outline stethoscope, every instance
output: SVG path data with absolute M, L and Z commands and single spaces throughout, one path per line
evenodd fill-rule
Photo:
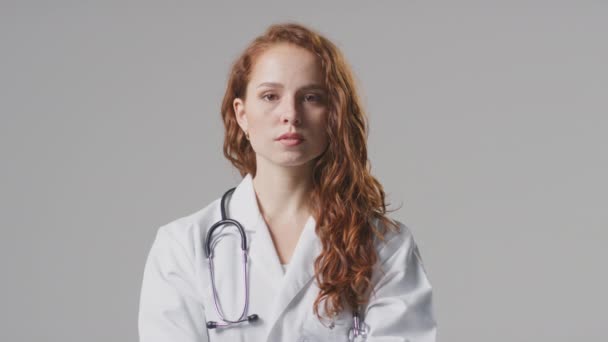
M 243 226 L 236 220 L 227 218 L 225 206 L 226 198 L 237 188 L 235 187 L 225 192 L 221 200 L 221 219 L 210 227 L 208 231 L 205 247 L 209 268 L 215 308 L 218 315 L 221 318 L 222 322 L 207 321 L 206 325 L 208 329 L 223 328 L 242 322 L 256 322 L 259 318 L 258 314 L 247 315 L 249 299 L 249 287 L 247 263 L 248 253 L 247 238 Z M 213 250 L 211 247 L 213 233 L 216 228 L 225 225 L 232 225 L 237 227 L 241 236 L 241 247 L 243 258 L 244 290 L 245 294 L 245 301 L 243 310 L 239 318 L 235 320 L 228 320 L 223 313 L 217 293 L 213 260 Z M 353 327 L 350 328 L 348 333 L 349 341 L 354 341 L 355 337 L 361 336 L 365 339 L 367 335 L 368 326 L 360 320 L 359 311 L 353 312 Z

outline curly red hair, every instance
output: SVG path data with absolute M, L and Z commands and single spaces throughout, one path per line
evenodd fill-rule
M 290 43 L 306 49 L 319 57 L 328 94 L 328 122 L 327 131 L 329 144 L 325 152 L 314 161 L 311 200 L 312 214 L 317 223 L 316 232 L 322 243 L 322 251 L 315 261 L 315 278 L 320 290 L 312 308 L 319 319 L 319 303 L 324 300 L 324 311 L 331 316 L 336 315 L 343 310 L 345 303 L 355 310 L 368 302 L 373 267 L 378 259 L 373 237 L 383 240 L 388 228 L 396 231 L 400 228 L 397 223 L 386 216 L 387 212 L 383 187 L 371 174 L 371 166 L 367 156 L 368 123 L 355 88 L 354 76 L 343 55 L 333 43 L 318 33 L 300 24 L 291 22 L 271 25 L 263 34 L 254 39 L 232 65 L 221 109 L 222 118 L 225 128 L 224 155 L 244 177 L 247 173 L 256 174 L 255 153 L 236 121 L 233 105 L 234 98 L 245 99 L 247 86 L 256 58 L 273 44 Z

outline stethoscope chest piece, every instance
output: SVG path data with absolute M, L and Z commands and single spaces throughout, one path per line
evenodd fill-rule
M 348 339 L 350 342 L 359 341 L 364 341 L 367 339 L 367 335 L 369 328 L 366 323 L 360 320 L 360 315 L 357 310 L 353 315 L 353 326 L 349 329 L 348 334 Z

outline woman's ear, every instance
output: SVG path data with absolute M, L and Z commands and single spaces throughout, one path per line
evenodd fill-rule
M 244 107 L 244 102 L 239 98 L 235 98 L 233 102 L 233 107 L 235 115 L 237 122 L 241 128 L 244 132 L 247 132 L 248 128 L 247 118 L 246 117 Z

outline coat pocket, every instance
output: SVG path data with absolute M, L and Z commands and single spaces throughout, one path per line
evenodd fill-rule
M 316 342 L 335 341 L 335 336 L 334 332 L 335 326 L 335 322 L 333 325 L 331 321 L 324 320 L 322 323 L 313 313 L 308 313 L 305 317 L 304 321 L 301 328 L 299 336 L 297 341 L 302 342 Z
M 332 329 L 332 341 L 340 342 L 344 342 L 349 341 L 348 337 L 349 331 L 352 326 L 352 312 L 348 311 L 343 311 L 334 321 L 334 325 Z
M 345 311 L 332 320 L 324 319 L 322 323 L 313 313 L 307 314 L 302 326 L 299 338 L 297 341 L 304 342 L 328 341 L 343 342 L 348 342 L 349 331 L 352 326 L 352 313 L 349 311 Z

